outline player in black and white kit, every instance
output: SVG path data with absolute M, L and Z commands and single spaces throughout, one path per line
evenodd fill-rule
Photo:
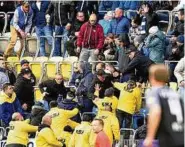
M 146 99 L 147 105 L 149 109 L 148 126 L 146 140 L 145 138 L 144 145 L 146 147 L 152 147 L 152 143 L 156 136 L 159 140 L 159 143 L 160 147 L 184 147 L 184 105 L 180 98 L 180 97 L 177 92 L 169 88 L 166 84 L 167 83 L 169 78 L 169 74 L 168 71 L 164 65 L 152 65 L 150 68 L 149 73 L 149 77 L 150 83 L 152 87 L 148 92 L 146 95 Z

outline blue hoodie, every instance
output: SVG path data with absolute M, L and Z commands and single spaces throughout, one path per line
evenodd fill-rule
M 18 112 L 22 114 L 23 112 L 21 105 L 18 99 L 18 97 L 17 99 L 15 93 L 13 93 L 12 97 L 7 96 L 4 92 L 1 92 L 0 95 L 0 118 L 6 126 L 8 126 L 10 121 L 11 121 L 12 117 L 12 114 L 16 112 Z

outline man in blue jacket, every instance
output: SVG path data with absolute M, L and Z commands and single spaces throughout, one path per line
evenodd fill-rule
M 46 15 L 47 10 L 48 12 L 48 7 L 50 3 L 51 2 L 47 1 L 38 0 L 34 2 L 33 1 L 32 7 L 34 15 L 33 22 L 35 26 L 37 36 L 40 40 L 40 51 L 39 55 L 42 56 L 46 56 L 45 47 L 45 38 L 41 37 L 40 39 L 40 36 L 52 36 L 52 28 L 50 15 Z M 47 39 L 49 46 L 50 51 L 51 51 L 52 43 L 52 39 L 51 37 L 47 37 Z
M 22 114 L 23 113 L 21 105 L 13 90 L 13 86 L 11 84 L 7 83 L 3 85 L 3 90 L 0 94 L 0 115 L 1 125 L 4 126 L 8 126 L 10 121 L 11 121 L 12 115 L 13 113 L 18 112 Z
M 32 24 L 33 13 L 31 7 L 30 9 L 30 5 L 28 1 L 24 1 L 21 6 L 17 7 L 17 9 L 15 10 L 13 18 L 10 23 L 11 36 L 11 40 L 10 40 L 9 44 L 4 53 L 4 58 L 7 59 L 9 55 L 10 56 L 13 49 L 16 43 L 18 36 L 20 39 L 20 43 L 21 43 L 19 51 L 17 53 L 17 57 L 20 58 L 21 53 L 24 46 L 24 39 L 26 38 L 30 31 Z
M 124 16 L 123 15 L 123 10 L 120 8 L 116 8 L 115 13 L 115 19 L 112 20 L 111 24 L 111 28 L 109 33 L 112 33 L 114 35 L 119 35 L 123 33 L 128 33 L 129 31 L 130 25 L 130 21 Z

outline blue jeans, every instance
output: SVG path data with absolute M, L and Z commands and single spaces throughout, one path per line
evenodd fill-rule
M 40 27 L 42 26 L 36 26 L 36 32 L 37 36 L 40 41 L 40 51 L 39 56 L 46 56 L 45 45 L 45 38 L 41 37 L 40 39 L 40 36 L 52 36 L 53 32 L 52 27 L 50 26 L 46 26 Z M 49 46 L 50 50 L 52 47 L 52 41 L 51 37 L 47 37 L 47 39 Z
M 63 37 L 64 45 L 63 57 L 64 56 L 65 56 L 66 49 L 65 44 L 66 43 L 68 39 L 67 34 L 68 36 L 68 32 L 69 31 L 65 30 L 65 26 L 55 26 L 55 34 L 56 36 L 59 35 L 63 35 L 64 39 Z M 61 39 L 63 38 L 59 37 L 56 37 L 55 39 L 55 47 L 54 51 L 53 56 L 62 56 L 61 47 Z

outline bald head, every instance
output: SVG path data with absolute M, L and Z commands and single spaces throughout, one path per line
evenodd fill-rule
M 89 21 L 91 25 L 95 25 L 97 21 L 97 17 L 96 14 L 91 14 L 89 18 Z
M 166 84 L 168 82 L 169 78 L 169 72 L 165 65 L 163 64 L 154 64 L 156 65 L 152 65 L 149 70 L 149 75 L 150 83 L 155 86 L 156 83 Z
M 59 74 L 56 74 L 55 76 L 55 80 L 57 84 L 61 84 L 63 80 L 63 76 Z
M 13 112 L 12 119 L 14 121 L 22 121 L 23 119 L 22 115 L 20 113 L 16 112 L 14 114 Z
M 123 10 L 119 8 L 116 8 L 115 11 L 115 18 L 119 18 L 123 16 Z
M 45 115 L 44 117 L 43 115 L 42 122 L 40 123 L 48 125 L 49 127 L 51 125 L 52 121 L 52 117 L 49 115 Z

